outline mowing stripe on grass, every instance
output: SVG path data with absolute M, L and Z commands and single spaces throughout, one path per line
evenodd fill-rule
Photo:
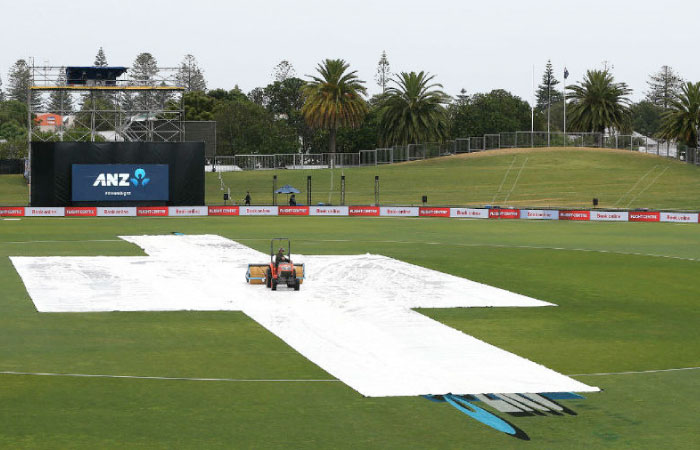
M 54 373 L 38 372 L 1 371 L 0 371 L 0 374 L 7 375 L 45 376 L 64 377 L 100 378 L 135 379 L 156 380 L 189 381 L 202 381 L 225 382 L 317 382 L 341 382 L 337 379 L 246 379 L 224 378 L 208 378 L 186 377 L 170 377 L 148 376 L 117 375 L 101 374 Z
M 415 241 L 383 240 L 338 239 L 297 239 L 297 241 L 310 242 L 335 242 L 339 243 L 354 242 L 391 244 L 414 245 L 447 245 L 453 247 L 462 247 L 466 248 L 475 247 L 508 248 L 546 250 L 571 251 L 613 254 L 617 255 L 651 257 L 671 259 L 695 262 L 699 262 L 700 259 L 658 254 L 650 254 L 635 252 L 625 252 L 610 250 L 556 247 L 525 245 L 493 244 L 467 244 Z M 0 242 L 0 245 L 7 244 L 57 243 L 109 242 L 126 242 L 121 239 L 106 239 L 102 240 L 52 240 L 22 241 Z M 270 241 L 266 238 L 231 238 L 237 241 Z
M 616 372 L 604 373 L 573 374 L 567 376 L 599 376 L 618 375 L 641 374 L 669 372 L 679 371 L 696 370 L 700 369 L 700 367 L 686 367 L 684 368 L 658 369 L 653 370 L 637 371 Z

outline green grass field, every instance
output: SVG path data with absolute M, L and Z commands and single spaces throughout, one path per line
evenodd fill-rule
M 675 210 L 700 210 L 700 168 L 664 158 L 621 150 L 571 148 L 567 149 L 549 149 L 499 150 L 384 166 L 329 170 L 292 170 L 233 172 L 223 173 L 223 182 L 230 188 L 233 199 L 240 203 L 249 189 L 255 204 L 272 204 L 272 175 L 278 175 L 278 187 L 289 183 L 302 191 L 297 199 L 299 203 L 306 203 L 306 177 L 312 175 L 312 203 L 340 204 L 340 176 L 346 175 L 346 204 L 374 204 L 374 176 L 380 176 L 380 204 L 419 205 L 423 195 L 428 195 L 428 205 L 507 205 L 519 207 L 590 207 L 593 197 L 600 200 L 599 208 L 645 208 Z M 26 186 L 20 175 L 0 176 L 0 205 L 27 205 L 28 198 Z M 209 173 L 206 182 L 206 204 L 223 204 L 223 195 L 218 175 Z M 286 196 L 279 195 L 279 202 L 286 203 Z
M 208 233 L 221 235 L 265 251 L 272 235 L 288 234 L 298 252 L 309 254 L 379 253 L 558 304 L 556 308 L 424 309 L 422 313 L 459 330 L 565 374 L 609 373 L 699 367 L 700 235 L 696 224 L 595 223 L 413 219 L 212 217 L 185 219 L 44 219 L 0 220 L 0 371 L 255 379 L 329 379 L 333 378 L 240 312 L 211 312 L 38 314 L 7 256 L 142 255 L 140 249 L 116 237 L 131 234 Z M 341 383 L 211 382 L 0 375 L 0 448 L 575 448 L 697 448 L 700 444 L 698 430 L 700 370 L 573 377 L 604 390 L 579 401 L 564 401 L 578 416 L 505 417 L 528 434 L 532 441 L 520 441 L 494 431 L 447 406 L 418 398 L 365 398 Z M 513 156 L 464 159 L 458 163 L 500 167 L 500 179 Z M 641 163 L 666 164 L 697 181 L 694 169 L 651 158 L 637 158 Z M 697 199 L 664 198 L 659 190 L 656 199 L 690 208 Z M 609 183 L 621 192 L 626 188 L 614 178 Z M 407 181 L 415 165 L 405 165 Z M 437 160 L 425 164 L 447 169 Z M 241 280 L 244 274 L 231 274 L 232 279 Z M 386 166 L 384 174 L 398 169 Z

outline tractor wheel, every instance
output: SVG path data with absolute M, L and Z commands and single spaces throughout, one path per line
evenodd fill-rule
M 277 289 L 277 280 L 273 279 L 272 281 L 271 279 L 271 290 L 276 291 Z
M 269 288 L 271 287 L 271 278 L 272 280 L 271 271 L 269 267 L 266 272 L 266 287 Z
M 299 279 L 295 279 L 294 288 L 295 291 L 299 291 L 300 289 L 300 281 Z

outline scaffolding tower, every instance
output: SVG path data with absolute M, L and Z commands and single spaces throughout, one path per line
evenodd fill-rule
M 184 109 L 183 96 L 185 89 L 176 81 L 177 68 L 166 67 L 158 68 L 154 76 L 131 76 L 126 67 L 82 67 L 36 66 L 31 63 L 31 88 L 29 92 L 28 139 L 31 152 L 31 142 L 61 141 L 166 142 L 184 142 Z M 76 78 L 76 69 L 82 69 L 82 77 Z M 108 73 L 111 78 L 103 79 L 100 75 Z

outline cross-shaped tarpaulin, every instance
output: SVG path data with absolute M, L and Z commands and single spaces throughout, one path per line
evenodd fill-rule
M 269 262 L 269 256 L 233 241 L 214 235 L 168 236 L 131 236 L 122 238 L 142 247 L 149 257 L 11 257 L 39 312 L 218 310 L 240 310 L 325 370 L 365 396 L 412 396 L 434 394 L 538 393 L 545 392 L 590 392 L 599 390 L 451 328 L 416 312 L 412 308 L 488 307 L 534 307 L 555 305 L 500 289 L 378 255 L 326 256 L 293 256 L 295 261 L 305 263 L 307 277 L 300 291 L 275 291 L 244 283 L 247 264 Z

